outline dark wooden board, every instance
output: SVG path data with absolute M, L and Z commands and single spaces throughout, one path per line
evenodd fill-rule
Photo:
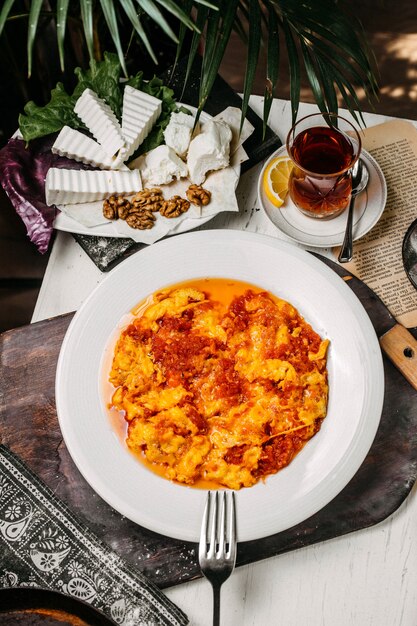
M 200 576 L 195 545 L 164 537 L 140 527 L 121 516 L 97 496 L 77 470 L 63 442 L 56 415 L 54 395 L 55 369 L 62 340 L 73 315 L 69 314 L 7 332 L 0 336 L 0 432 L 1 442 L 17 453 L 38 476 L 82 518 L 99 537 L 161 587 L 171 586 Z M 417 393 L 394 366 L 384 357 L 386 390 L 381 423 L 372 447 L 359 471 L 342 492 L 322 510 L 304 522 L 284 532 L 259 540 L 239 544 L 237 564 L 242 565 L 348 533 L 378 523 L 394 512 L 406 498 L 416 480 L 417 462 Z M 378 335 L 387 330 L 383 304 L 368 287 L 335 264 L 326 261 L 347 283 L 359 298 L 369 315 Z

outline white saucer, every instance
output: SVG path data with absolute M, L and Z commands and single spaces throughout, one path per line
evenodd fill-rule
M 318 247 L 331 247 L 341 245 L 344 237 L 347 213 L 343 213 L 334 219 L 324 220 L 308 217 L 299 211 L 288 196 L 282 208 L 276 208 L 268 199 L 264 192 L 262 182 L 264 173 L 271 160 L 278 156 L 288 155 L 286 146 L 282 146 L 267 159 L 261 172 L 258 182 L 258 196 L 260 204 L 268 217 L 277 228 L 294 241 L 307 245 Z M 385 207 L 387 196 L 387 188 L 385 179 L 380 167 L 372 156 L 362 149 L 361 157 L 369 169 L 370 178 L 366 190 L 358 196 L 355 203 L 353 223 L 353 239 L 357 240 L 367 233 L 378 221 L 382 214 Z

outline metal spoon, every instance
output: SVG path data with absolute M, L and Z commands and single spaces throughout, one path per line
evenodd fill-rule
M 349 207 L 344 240 L 338 257 L 339 263 L 345 263 L 351 261 L 353 254 L 353 238 L 352 233 L 354 205 L 357 195 L 364 190 L 368 183 L 369 179 L 369 171 L 362 159 L 358 159 L 352 170 L 352 193 Z

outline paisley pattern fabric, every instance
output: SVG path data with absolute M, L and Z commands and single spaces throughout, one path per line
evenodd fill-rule
M 121 626 L 181 626 L 188 623 L 187 617 L 151 582 L 132 568 L 81 523 L 61 500 L 24 465 L 7 447 L 0 445 L 0 587 L 29 586 L 53 589 L 85 601 L 102 611 Z

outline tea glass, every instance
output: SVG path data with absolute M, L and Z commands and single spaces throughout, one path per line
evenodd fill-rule
M 312 218 L 331 219 L 342 213 L 349 205 L 352 189 L 351 169 L 359 158 L 361 150 L 361 141 L 359 133 L 349 121 L 334 113 L 319 113 L 306 116 L 295 123 L 289 132 L 286 143 L 288 154 L 294 165 L 289 180 L 289 194 L 295 206 L 304 214 Z

